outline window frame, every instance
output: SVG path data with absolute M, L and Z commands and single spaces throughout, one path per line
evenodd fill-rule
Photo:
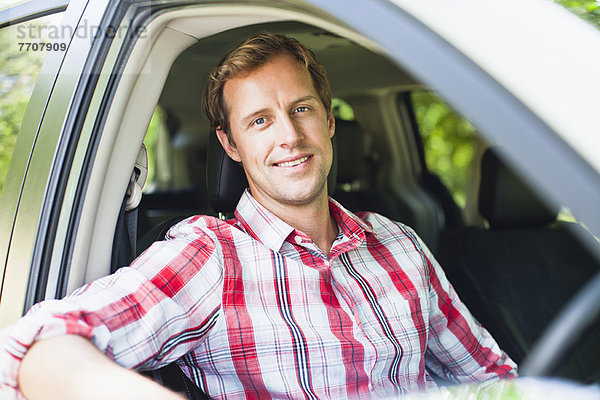
M 13 287 L 12 282 L 26 282 L 29 270 L 25 268 L 18 270 L 8 268 L 11 251 L 11 244 L 15 235 L 15 226 L 27 171 L 30 167 L 31 157 L 36 139 L 38 127 L 37 123 L 43 114 L 48 100 L 53 82 L 49 78 L 60 64 L 61 52 L 46 55 L 28 103 L 15 145 L 13 149 L 0 202 L 0 327 L 10 322 L 13 317 L 22 311 L 22 303 L 15 299 L 24 298 L 23 288 Z M 53 0 L 48 2 L 42 1 L 32 1 L 4 9 L 0 11 L 0 29 L 8 29 L 12 26 L 23 23 L 38 20 L 42 18 L 64 12 L 69 2 Z M 10 298 L 12 301 L 1 301 L 2 298 Z M 5 285 L 9 281 L 11 285 Z

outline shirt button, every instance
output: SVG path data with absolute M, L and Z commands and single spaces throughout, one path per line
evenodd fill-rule
M 295 241 L 299 246 L 302 242 L 302 238 L 299 236 L 295 236 Z

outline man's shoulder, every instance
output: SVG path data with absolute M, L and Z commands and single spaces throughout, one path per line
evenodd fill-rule
M 332 209 L 334 217 L 338 220 L 338 223 L 350 220 L 354 220 L 367 231 L 371 230 L 376 231 L 394 229 L 407 226 L 399 222 L 393 220 L 382 214 L 370 211 L 352 211 L 347 208 L 336 200 L 330 197 L 330 208 Z
M 385 240 L 385 238 L 406 239 L 417 242 L 419 241 L 418 236 L 414 230 L 414 229 L 402 222 L 394 220 L 384 215 L 374 212 L 364 211 L 353 214 L 369 227 L 379 240 Z
M 223 220 L 217 217 L 208 215 L 195 215 L 184 219 L 171 227 L 166 235 L 167 239 L 186 238 L 193 238 L 201 236 L 207 236 L 213 239 L 219 239 L 223 236 L 229 236 L 241 231 L 240 223 L 235 219 L 231 219 Z
M 392 219 L 382 214 L 370 211 L 361 211 L 353 214 L 364 223 L 371 227 L 373 230 L 378 229 L 390 228 L 395 227 L 408 227 L 401 222 Z

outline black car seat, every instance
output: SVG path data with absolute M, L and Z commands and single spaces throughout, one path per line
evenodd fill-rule
M 363 211 L 373 211 L 388 217 L 393 220 L 406 223 L 414 228 L 432 251 L 436 252 L 439 236 L 447 230 L 452 230 L 464 226 L 464 222 L 462 212 L 454 201 L 451 194 L 441 181 L 438 176 L 428 171 L 423 164 L 423 172 L 419 178 L 419 188 L 431 202 L 431 207 L 424 207 L 420 213 L 421 217 L 416 219 L 414 206 L 405 198 L 401 198 L 388 189 L 378 187 L 375 183 L 381 170 L 380 161 L 373 154 L 368 146 L 365 133 L 357 121 L 336 120 L 336 132 L 338 156 L 338 174 L 336 190 L 333 197 L 348 209 L 354 212 Z
M 423 168 L 423 172 L 421 176 L 421 184 L 432 196 L 441 208 L 444 219 L 439 228 L 439 235 L 441 236 L 448 232 L 461 228 L 465 226 L 464 217 L 462 211 L 453 199 L 452 195 L 448 189 L 444 184 L 438 175 Z
M 376 190 L 373 186 L 373 167 L 369 162 L 365 149 L 365 135 L 357 121 L 337 120 L 336 122 L 336 130 L 335 137 L 337 141 L 338 163 L 337 181 L 333 197 L 349 210 L 353 212 L 366 211 L 373 211 L 397 221 L 404 220 L 397 206 L 397 202 L 385 193 Z
M 529 348 L 560 309 L 600 268 L 598 261 L 576 237 L 573 231 L 583 231 L 577 223 L 557 222 L 558 210 L 548 206 L 517 176 L 505 166 L 494 151 L 488 150 L 482 158 L 479 211 L 489 224 L 489 228 L 466 227 L 445 235 L 441 244 L 439 259 L 460 297 L 474 315 L 492 334 L 501 346 L 516 362 L 520 362 Z M 583 382 L 598 379 L 600 352 L 600 328 L 596 325 L 557 373 Z M 587 235 L 587 231 L 577 233 Z

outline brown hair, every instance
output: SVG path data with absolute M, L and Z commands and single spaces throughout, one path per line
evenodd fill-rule
M 231 136 L 228 118 L 229 114 L 223 96 L 223 90 L 225 83 L 229 80 L 251 72 L 265 64 L 277 55 L 288 54 L 292 56 L 309 71 L 314 86 L 327 112 L 331 113 L 331 103 L 332 93 L 325 69 L 317 60 L 313 52 L 297 40 L 280 34 L 273 34 L 264 32 L 253 36 L 247 39 L 227 54 L 215 68 L 210 72 L 203 94 L 203 107 L 212 129 L 218 128 L 226 132 L 230 142 L 234 144 Z

